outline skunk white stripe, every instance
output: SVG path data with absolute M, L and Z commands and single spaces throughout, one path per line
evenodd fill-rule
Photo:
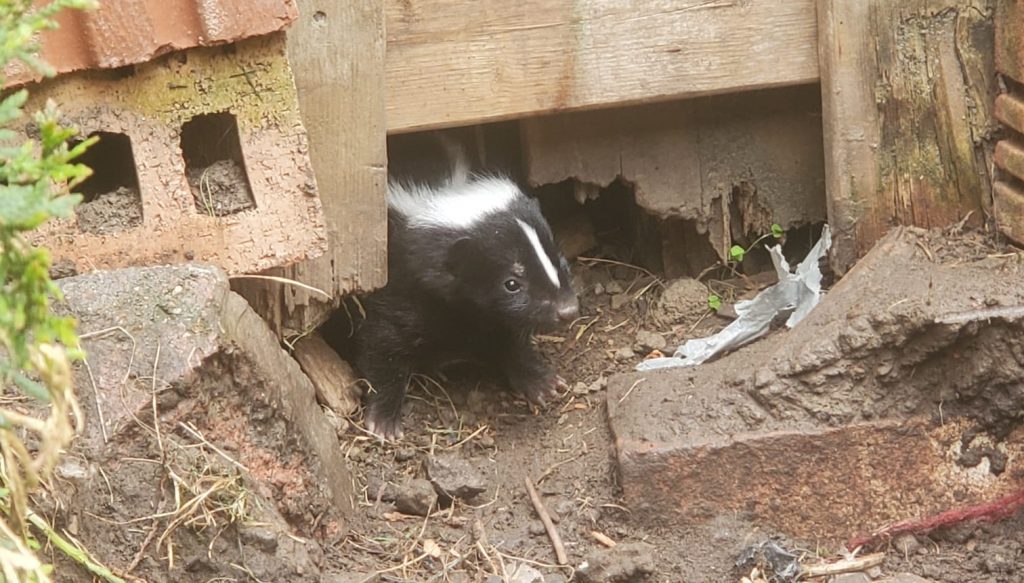
M 388 202 L 391 209 L 406 217 L 411 227 L 432 227 L 469 228 L 489 215 L 506 209 L 521 193 L 517 186 L 508 179 L 487 177 L 462 184 L 454 184 L 444 188 L 437 189 L 422 185 L 409 185 L 398 183 L 389 183 Z
M 537 233 L 535 229 L 520 219 L 516 219 L 518 223 L 530 242 L 545 272 L 556 288 L 560 287 L 558 273 L 555 267 L 546 253 L 542 246 Z

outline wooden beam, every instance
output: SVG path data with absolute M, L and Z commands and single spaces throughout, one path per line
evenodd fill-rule
M 818 22 L 829 220 L 834 234 L 833 267 L 842 274 L 892 226 L 899 224 L 933 227 L 948 226 L 972 212 L 971 224 L 980 225 L 991 200 L 991 136 L 994 124 L 991 109 L 996 88 L 992 48 L 993 0 L 818 0 Z
M 674 98 L 816 82 L 818 78 L 814 0 L 667 0 L 656 2 L 641 0 L 462 0 L 387 0 L 387 111 L 389 132 L 400 132 L 472 124 L 568 110 L 640 103 Z
M 328 252 L 319 258 L 297 264 L 276 273 L 329 293 L 334 299 L 329 302 L 298 287 L 263 282 L 242 284 L 238 288 L 278 333 L 305 332 L 323 322 L 343 292 L 375 288 L 386 284 L 386 129 L 383 100 L 384 82 L 384 0 L 299 0 L 299 18 L 288 32 L 288 54 L 295 79 L 303 122 L 309 134 L 310 154 L 328 229 Z

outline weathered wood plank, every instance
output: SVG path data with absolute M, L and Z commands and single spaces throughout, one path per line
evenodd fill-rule
M 1024 39 L 1022 35 L 1024 31 L 1024 0 L 997 0 L 995 23 L 996 29 L 996 41 L 995 46 L 996 62 L 999 72 L 1020 82 L 1024 83 Z
M 663 99 L 814 82 L 818 77 L 814 0 L 657 0 L 547 0 L 455 2 L 448 0 L 387 0 L 387 110 L 389 131 L 400 132 L 507 119 L 548 112 L 655 101 Z
M 305 332 L 324 321 L 341 293 L 378 287 L 386 283 L 386 128 L 383 105 L 385 40 L 383 0 L 299 0 L 299 18 L 288 33 L 288 52 L 296 83 L 303 122 L 309 134 L 310 153 L 328 229 L 328 252 L 320 258 L 298 264 L 275 273 L 328 292 L 335 299 L 329 302 L 298 287 L 263 282 L 243 284 L 239 289 L 280 334 L 285 329 Z
M 995 88 L 992 37 L 993 0 L 819 0 L 818 8 L 828 210 L 834 238 L 833 267 L 842 274 L 893 225 L 946 226 L 973 212 L 972 221 L 979 225 L 991 198 L 990 159 L 991 110 Z

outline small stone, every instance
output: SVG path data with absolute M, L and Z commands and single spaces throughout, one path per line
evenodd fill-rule
M 584 564 L 580 566 L 576 573 L 581 583 L 625 583 L 638 580 L 644 575 L 649 575 L 653 573 L 655 564 L 653 553 L 655 548 L 649 544 L 641 542 L 637 543 L 622 543 L 611 549 L 602 549 L 588 555 Z
M 409 447 L 400 447 L 395 453 L 395 460 L 398 462 L 404 462 L 412 459 L 416 456 L 416 452 L 415 448 Z
M 513 572 L 510 576 L 509 583 L 544 583 L 544 576 L 534 568 L 525 564 L 520 564 Z
M 621 283 L 615 280 L 611 280 L 604 286 L 605 292 L 610 295 L 621 294 L 625 291 Z
M 564 575 L 559 574 L 550 574 L 544 577 L 543 583 L 567 583 L 567 580 Z
M 589 388 L 587 384 L 582 382 L 576 382 L 572 388 L 572 392 L 577 395 L 585 395 L 589 393 Z
M 605 292 L 605 287 L 600 283 L 596 283 L 593 288 L 594 295 L 603 295 Z
M 607 377 L 601 376 L 587 387 L 587 392 L 592 393 L 597 392 L 603 390 L 607 387 Z
M 427 516 L 437 500 L 437 494 L 429 481 L 422 479 L 414 479 L 395 490 L 394 502 L 397 509 L 400 513 L 421 516 Z
M 916 536 L 910 533 L 905 533 L 895 537 L 893 540 L 893 545 L 899 552 L 905 556 L 916 553 L 916 551 L 922 547 Z
M 502 577 L 501 577 L 497 575 L 488 575 L 484 581 L 486 583 L 503 583 Z
M 641 330 L 637 333 L 636 342 L 641 351 L 648 352 L 655 350 L 662 351 L 666 348 L 667 344 L 665 340 L 661 335 L 651 331 L 645 330 Z
M 628 347 L 622 347 L 615 351 L 613 355 L 614 359 L 619 362 L 627 361 L 635 358 L 636 355 L 632 348 Z
M 630 297 L 626 294 L 617 294 L 612 296 L 610 304 L 613 310 L 618 310 L 630 302 Z
M 440 495 L 448 499 L 455 498 L 469 500 L 486 490 L 486 484 L 474 467 L 461 457 L 450 455 L 430 456 L 425 463 L 426 471 L 431 483 Z
M 538 521 L 532 521 L 528 527 L 528 532 L 533 536 L 540 536 L 546 534 L 546 529 L 542 522 Z
M 278 544 L 278 539 L 276 534 L 270 529 L 256 526 L 250 527 L 243 527 L 240 531 L 241 542 L 257 548 L 265 553 L 272 554 L 277 550 Z

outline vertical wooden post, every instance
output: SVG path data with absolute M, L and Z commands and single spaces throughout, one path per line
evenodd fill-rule
M 999 172 L 993 190 L 993 209 L 997 225 L 1003 234 L 1020 244 L 1024 244 L 1024 147 L 1020 146 L 1024 132 L 1024 34 L 1024 0 L 997 0 L 996 25 L 996 64 L 999 72 L 1009 79 L 1007 91 L 996 99 L 995 115 L 1006 126 L 1009 136 L 996 145 L 995 159 Z
M 326 254 L 274 273 L 325 291 L 333 297 L 332 302 L 297 287 L 265 282 L 246 282 L 236 287 L 279 334 L 285 331 L 305 332 L 322 323 L 337 304 L 341 293 L 377 288 L 386 284 L 386 189 L 385 42 L 384 0 L 298 0 L 299 18 L 287 32 L 287 50 L 296 85 L 303 121 L 309 136 L 310 154 L 328 230 L 329 249 Z
M 992 114 L 995 79 L 992 50 L 992 17 L 994 0 L 818 0 L 818 27 L 829 222 L 834 232 L 833 267 L 842 274 L 890 228 L 899 224 L 932 227 L 948 226 L 971 213 L 970 223 L 980 224 L 991 203 L 990 177 Z

